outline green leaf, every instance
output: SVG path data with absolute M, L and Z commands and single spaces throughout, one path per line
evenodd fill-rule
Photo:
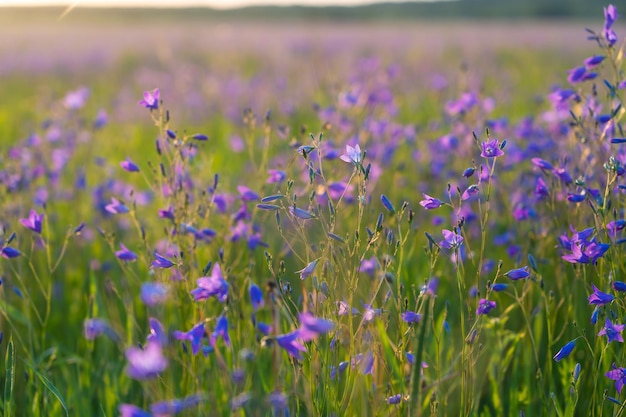
M 69 416 L 68 409 L 66 404 L 63 398 L 58 390 L 47 377 L 40 372 L 36 369 L 29 363 L 23 360 L 24 364 L 33 371 L 33 372 L 50 392 L 57 398 L 64 410 L 66 416 Z
M 13 393 L 15 381 L 15 355 L 13 342 L 14 341 L 10 340 L 7 347 L 5 361 L 5 379 L 4 402 L 4 416 L 7 417 L 12 415 L 13 407 Z

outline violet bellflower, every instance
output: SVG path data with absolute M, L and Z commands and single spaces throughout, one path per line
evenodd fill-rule
M 514 269 L 509 271 L 504 274 L 506 276 L 510 279 L 513 280 L 517 280 L 526 278 L 531 275 L 528 271 L 528 266 L 524 266 L 523 268 Z
M 16 249 L 8 246 L 4 246 L 0 251 L 0 255 L 5 258 L 8 259 L 14 258 L 19 256 L 22 254 Z
M 155 260 L 151 263 L 151 267 L 154 268 L 169 268 L 174 267 L 175 263 L 168 259 L 162 256 L 155 252 Z
M 42 223 L 44 216 L 43 212 L 40 216 L 35 210 L 30 210 L 29 217 L 20 219 L 20 223 L 25 227 L 36 233 L 41 234 L 42 230 Z
M 132 161 L 128 157 L 126 160 L 121 162 L 120 165 L 123 169 L 129 172 L 139 172 L 140 170 L 138 166 Z
M 597 334 L 600 336 L 606 335 L 609 344 L 612 341 L 616 341 L 622 343 L 624 342 L 624 340 L 621 333 L 624 329 L 625 325 L 623 324 L 613 324 L 609 318 L 606 318 L 605 327 Z
M 491 158 L 498 157 L 504 155 L 504 152 L 500 148 L 499 142 L 496 138 L 487 142 L 481 142 L 481 157 L 486 158 Z
M 153 89 L 155 90 L 143 92 L 143 99 L 138 102 L 141 106 L 151 110 L 156 110 L 159 108 L 160 96 L 160 92 L 158 88 Z
M 115 198 L 111 198 L 111 203 L 106 205 L 105 206 L 105 210 L 110 213 L 113 214 L 122 214 L 127 213 L 130 211 L 126 205 L 122 202 L 118 200 Z
M 210 345 L 214 347 L 218 337 L 221 337 L 226 345 L 230 347 L 231 343 L 228 331 L 228 321 L 225 315 L 221 315 L 217 321 L 216 327 L 210 337 Z
M 128 249 L 124 244 L 120 243 L 120 250 L 115 252 L 116 257 L 121 260 L 125 262 L 132 262 L 136 260 L 137 259 L 137 255 L 133 252 Z
M 280 347 L 282 347 L 289 355 L 294 357 L 297 359 L 302 360 L 302 356 L 301 352 L 306 352 L 306 348 L 301 342 L 298 329 L 290 333 L 282 335 L 276 336 L 276 341 Z
M 150 332 L 147 337 L 147 341 L 149 342 L 151 341 L 159 343 L 163 347 L 168 345 L 168 336 L 162 324 L 155 318 L 150 317 L 149 322 Z
M 163 372 L 166 368 L 168 363 L 167 360 L 163 354 L 161 344 L 152 341 L 147 343 L 144 349 L 137 347 L 131 347 L 126 350 L 126 357 L 128 362 L 127 373 L 129 377 L 140 380 L 154 378 Z
M 433 197 L 429 195 L 424 193 L 423 195 L 424 199 L 419 203 L 424 209 L 429 210 L 435 209 L 440 207 L 443 203 L 440 200 Z
M 169 295 L 169 286 L 165 284 L 157 282 L 144 282 L 141 287 L 140 293 L 140 297 L 143 303 L 148 306 L 154 306 L 160 304 L 164 302 L 168 299 Z
M 346 145 L 345 150 L 346 148 L 346 154 L 341 155 L 340 158 L 343 162 L 354 164 L 352 165 L 359 166 L 362 161 L 362 157 L 361 150 L 359 144 L 356 144 L 355 147 L 349 146 L 351 145 Z
M 626 381 L 626 368 L 617 367 L 614 362 L 612 366 L 613 369 L 606 373 L 605 376 L 610 379 L 615 381 L 615 387 L 618 393 L 621 394 L 622 389 Z
M 203 339 L 205 335 L 205 322 L 200 322 L 190 330 L 186 332 L 179 331 L 175 331 L 173 335 L 177 340 L 186 341 L 190 341 L 191 343 L 193 356 L 199 352 Z
M 443 248 L 451 250 L 454 250 L 458 248 L 462 245 L 463 241 L 463 237 L 450 230 L 444 229 L 442 232 L 444 239 L 438 244 Z
M 134 405 L 130 404 L 121 404 L 118 409 L 119 413 L 120 413 L 120 417 L 153 417 L 152 414 Z
M 300 274 L 300 279 L 303 280 L 307 278 L 313 274 L 319 261 L 319 259 L 317 259 L 307 264 L 305 268 L 299 271 L 295 271 Z
M 566 344 L 554 355 L 553 359 L 557 362 L 558 362 L 567 357 L 570 355 L 574 348 L 576 343 L 576 339 L 574 339 Z
M 210 276 L 197 279 L 197 288 L 191 291 L 191 293 L 196 301 L 202 301 L 214 296 L 222 303 L 227 300 L 229 287 L 228 283 L 224 278 L 219 264 L 217 262 L 213 267 L 213 268 Z
M 262 290 L 259 286 L 253 283 L 251 283 L 249 290 L 250 297 L 252 306 L 255 311 L 264 306 L 264 299 Z
M 593 291 L 588 298 L 589 305 L 604 305 L 609 303 L 614 300 L 614 296 L 610 294 L 600 291 L 593 283 L 592 286 Z
M 299 314 L 300 326 L 298 330 L 300 339 L 304 342 L 313 340 L 320 335 L 328 332 L 334 328 L 334 323 L 328 320 L 318 318 L 307 312 Z
M 484 299 L 480 299 L 478 309 L 477 307 L 476 314 L 479 315 L 485 315 L 489 313 L 490 311 L 496 307 L 496 302 L 491 300 Z

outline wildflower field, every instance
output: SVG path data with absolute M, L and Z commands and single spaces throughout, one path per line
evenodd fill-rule
M 87 23 L 66 18 L 28 25 L 4 22 L 0 53 L 0 402 L 3 416 L 615 416 L 626 415 L 624 328 L 626 321 L 626 166 L 624 29 L 614 5 L 600 5 L 590 24 L 517 23 L 279 24 L 252 22 L 206 25 L 158 22 Z

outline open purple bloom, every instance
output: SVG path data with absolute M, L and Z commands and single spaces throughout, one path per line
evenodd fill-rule
M 482 299 L 479 301 L 479 305 L 476 311 L 477 316 L 478 315 L 487 314 L 493 309 L 497 306 L 495 301 L 488 300 L 486 299 Z
M 136 260 L 137 259 L 137 255 L 133 252 L 128 249 L 124 244 L 120 243 L 120 250 L 115 252 L 116 257 L 121 260 L 127 262 L 132 262 Z
M 341 160 L 348 163 L 352 163 L 353 165 L 358 166 L 362 162 L 362 158 L 361 151 L 359 144 L 356 144 L 355 147 L 349 146 L 351 145 L 346 145 L 345 150 L 346 148 L 346 154 L 340 156 Z
M 197 288 L 191 291 L 191 293 L 196 301 L 202 301 L 214 296 L 221 302 L 225 302 L 227 300 L 229 287 L 227 282 L 223 277 L 220 266 L 216 263 L 213 268 L 210 276 L 197 279 Z
M 298 330 L 300 339 L 304 342 L 310 341 L 316 338 L 320 335 L 328 332 L 334 328 L 334 323 L 328 320 L 314 317 L 311 313 L 307 312 L 299 314 L 300 326 Z
M 24 218 L 20 219 L 20 223 L 25 227 L 31 230 L 36 233 L 41 234 L 42 230 L 42 223 L 44 214 L 39 215 L 35 210 L 31 210 L 28 218 Z
M 128 213 L 129 211 L 128 207 L 122 202 L 121 202 L 115 198 L 111 198 L 111 203 L 106 205 L 105 208 L 106 211 L 113 214 L 121 214 Z
M 176 339 L 184 341 L 190 341 L 192 346 L 192 352 L 195 356 L 199 351 L 201 346 L 202 340 L 205 335 L 205 323 L 201 322 L 195 326 L 187 332 L 176 331 L 172 334 Z
M 489 158 L 498 157 L 504 155 L 504 152 L 500 148 L 499 142 L 496 138 L 487 142 L 481 142 L 481 157 L 485 158 Z
M 301 352 L 306 352 L 306 348 L 300 340 L 299 330 L 287 334 L 276 336 L 276 341 L 280 347 L 286 350 L 288 354 L 296 358 L 301 360 L 302 358 Z
M 613 369 L 606 373 L 605 376 L 612 380 L 616 381 L 615 383 L 615 387 L 618 393 L 621 394 L 622 389 L 626 381 L 626 368 L 618 368 L 613 362 Z
M 505 273 L 504 275 L 508 277 L 509 279 L 513 280 L 517 280 L 525 278 L 526 278 L 531 275 L 528 271 L 528 266 L 524 266 L 526 267 L 511 270 Z
M 211 334 L 210 338 L 210 342 L 211 346 L 215 346 L 218 337 L 222 337 L 226 346 L 230 346 L 231 343 L 228 331 L 228 322 L 227 317 L 223 315 L 219 317 L 213 333 Z
M 453 250 L 461 246 L 463 242 L 463 237 L 449 230 L 445 229 L 442 232 L 444 239 L 438 244 L 442 247 L 446 249 Z
M 148 306 L 152 306 L 165 302 L 169 296 L 169 287 L 165 284 L 157 282 L 146 282 L 142 284 L 140 292 L 140 297 L 143 303 Z
M 119 407 L 120 417 L 153 417 L 152 414 L 134 405 L 130 404 L 121 404 Z
M 161 344 L 154 342 L 148 342 L 144 349 L 137 347 L 131 347 L 126 350 L 126 357 L 128 361 L 127 373 L 129 377 L 140 380 L 153 378 L 157 376 L 165 370 L 167 366 L 167 360 L 163 354 Z
M 140 170 L 138 166 L 128 158 L 126 160 L 121 162 L 120 165 L 123 169 L 129 172 L 139 172 Z
M 576 343 L 576 339 L 574 339 L 566 344 L 557 352 L 553 358 L 556 362 L 558 362 L 567 357 L 570 355 L 574 348 Z
M 158 88 L 156 88 L 152 91 L 146 91 L 143 95 L 143 99 L 139 101 L 138 105 L 139 104 L 151 110 L 157 110 L 159 107 L 160 96 L 160 92 Z
M 609 318 L 606 318 L 605 326 L 597 335 L 600 336 L 606 335 L 609 343 L 612 341 L 616 341 L 622 343 L 624 342 L 624 340 L 621 333 L 624 329 L 625 325 L 623 324 L 613 324 Z
M 307 278 L 313 274 L 317 265 L 320 259 L 316 259 L 308 264 L 305 268 L 299 271 L 295 271 L 300 274 L 300 279 L 303 280 Z
M 151 267 L 156 268 L 169 268 L 174 267 L 175 263 L 168 259 L 162 256 L 155 252 L 155 260 L 152 262 Z
M 438 208 L 443 204 L 440 200 L 430 196 L 431 195 L 423 194 L 424 200 L 420 201 L 420 203 L 419 203 L 424 209 L 429 210 Z
M 610 303 L 614 300 L 614 296 L 610 294 L 602 292 L 593 284 L 592 285 L 593 293 L 589 296 L 588 300 L 590 305 L 602 305 Z

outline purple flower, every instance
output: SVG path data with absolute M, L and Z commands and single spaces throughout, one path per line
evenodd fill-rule
M 299 314 L 300 326 L 298 330 L 300 339 L 304 342 L 310 341 L 316 338 L 320 335 L 328 332 L 334 328 L 334 323 L 328 320 L 314 317 L 311 313 L 307 312 Z
M 517 280 L 525 278 L 527 278 L 530 274 L 528 271 L 528 266 L 524 266 L 526 267 L 511 270 L 505 273 L 504 275 L 508 277 L 509 279 L 513 280 Z
M 604 305 L 609 303 L 613 301 L 615 297 L 610 294 L 602 292 L 592 283 L 592 287 L 593 291 L 592 294 L 588 297 L 589 305 Z
M 120 250 L 115 252 L 116 257 L 121 260 L 127 262 L 132 262 L 136 260 L 137 259 L 137 255 L 133 252 L 128 249 L 124 244 L 120 243 Z
M 155 417 L 162 416 L 170 416 L 178 414 L 182 412 L 186 409 L 197 405 L 205 399 L 200 395 L 195 395 L 191 395 L 182 399 L 176 399 L 167 401 L 163 401 L 155 403 L 150 406 L 150 410 Z
M 128 213 L 129 211 L 128 207 L 125 206 L 123 202 L 121 202 L 115 198 L 111 198 L 111 203 L 106 205 L 105 208 L 106 211 L 113 214 L 121 214 Z
M 540 158 L 532 158 L 531 161 L 533 165 L 541 169 L 546 170 L 553 170 L 554 168 L 549 162 L 544 160 Z
M 596 55 L 588 58 L 584 60 L 585 65 L 587 69 L 590 69 L 595 67 L 599 65 L 605 58 L 604 56 L 600 55 Z
M 153 417 L 152 414 L 134 405 L 130 404 L 121 404 L 119 407 L 120 417 Z
M 84 337 L 88 340 L 93 340 L 97 337 L 103 334 L 111 334 L 112 331 L 107 321 L 106 320 L 94 318 L 95 319 L 86 319 L 83 324 L 83 333 Z
M 225 302 L 227 300 L 229 287 L 227 282 L 223 277 L 220 266 L 216 263 L 213 268 L 210 276 L 197 279 L 197 288 L 191 291 L 191 293 L 196 301 L 202 301 L 214 296 L 221 302 Z
M 256 311 L 257 310 L 261 307 L 263 307 L 264 303 L 263 293 L 259 286 L 253 283 L 251 283 L 249 290 L 250 297 L 253 309 Z
M 446 249 L 453 250 L 461 246 L 463 242 L 463 237 L 449 230 L 445 229 L 442 232 L 444 239 L 438 244 L 442 247 Z
M 168 342 L 168 337 L 161 323 L 156 319 L 151 317 L 149 320 L 150 333 L 147 337 L 148 342 L 152 341 L 158 343 L 162 346 L 167 346 Z
M 194 356 L 199 352 L 201 345 L 202 340 L 205 334 L 204 321 L 195 326 L 187 332 L 176 331 L 173 333 L 174 337 L 178 340 L 186 341 L 190 341 L 192 346 L 192 352 Z
M 615 387 L 619 394 L 621 394 L 622 389 L 626 381 L 626 368 L 620 368 L 616 367 L 615 363 L 612 364 L 613 369 L 605 374 L 605 376 L 612 380 L 616 381 L 615 383 Z
M 44 214 L 39 215 L 35 210 L 31 210 L 28 218 L 23 218 L 19 220 L 22 225 L 36 233 L 41 234 L 42 230 L 42 223 Z
M 282 183 L 287 177 L 286 173 L 284 171 L 272 169 L 269 169 L 268 172 L 269 176 L 267 180 L 266 179 L 266 183 Z
M 491 300 L 483 299 L 479 300 L 479 305 L 476 311 L 476 315 L 488 314 L 492 309 L 496 307 L 496 302 Z
M 155 260 L 152 262 L 151 267 L 154 268 L 170 268 L 175 265 L 175 263 L 168 259 L 162 256 L 155 252 Z
M 570 355 L 574 348 L 576 343 L 576 338 L 565 345 L 557 352 L 553 358 L 556 362 L 558 362 L 567 357 Z
M 412 311 L 407 311 L 403 313 L 402 314 L 402 320 L 407 323 L 416 323 L 420 321 L 422 317 L 422 315 Z
M 286 350 L 289 355 L 301 360 L 302 358 L 301 352 L 305 352 L 306 348 L 299 339 L 299 333 L 297 330 L 287 334 L 276 336 L 276 341 L 280 347 Z
M 307 278 L 313 274 L 317 265 L 320 259 L 316 259 L 308 264 L 305 268 L 299 271 L 295 271 L 300 274 L 300 279 L 303 280 Z
M 375 272 L 378 267 L 378 262 L 375 256 L 373 256 L 369 259 L 363 259 L 359 268 L 359 272 L 363 272 L 365 273 L 371 277 L 373 277 Z
M 163 354 L 161 344 L 152 341 L 147 343 L 144 349 L 136 347 L 131 347 L 126 350 L 126 357 L 128 361 L 127 373 L 129 377 L 141 380 L 154 378 L 165 370 L 167 366 L 167 360 Z
M 500 148 L 499 143 L 497 139 L 492 140 L 487 142 L 481 142 L 481 157 L 485 158 L 489 158 L 498 157 L 504 155 L 504 152 Z
M 211 346 L 215 346 L 218 337 L 222 337 L 226 345 L 230 347 L 231 343 L 228 331 L 228 322 L 227 317 L 223 315 L 219 317 L 213 333 L 211 334 L 210 338 L 210 342 Z
M 392 405 L 399 404 L 402 400 L 402 394 L 399 394 L 395 395 L 388 397 L 386 401 L 388 403 L 386 404 Z
M 154 306 L 163 302 L 166 301 L 169 295 L 169 288 L 166 284 L 155 282 L 146 282 L 142 284 L 140 292 L 140 297 L 143 303 L 148 306 Z
M 156 110 L 159 108 L 160 96 L 160 92 L 158 88 L 156 88 L 152 91 L 146 91 L 143 95 L 143 99 L 139 101 L 138 105 L 139 104 L 151 110 Z
M 474 184 L 472 184 L 464 191 L 461 197 L 463 201 L 467 200 L 473 196 L 479 193 L 479 189 L 478 185 Z
M 253 191 L 249 188 L 245 186 L 242 185 L 237 187 L 238 192 L 240 193 L 241 199 L 245 202 L 252 201 L 256 201 L 260 198 L 259 194 Z
M 580 66 L 569 70 L 568 81 L 571 83 L 577 83 L 583 81 L 585 81 L 585 77 L 587 69 L 585 66 Z
M 605 22 L 604 27 L 606 28 L 610 28 L 617 19 L 618 15 L 617 12 L 617 8 L 613 5 L 612 4 L 607 6 L 607 7 L 603 9 L 604 11 Z
M 10 247 L 7 246 L 2 248 L 0 252 L 1 256 L 8 259 L 17 257 L 21 254 L 17 249 Z
M 626 283 L 619 281 L 614 281 L 612 284 L 612 286 L 613 290 L 622 292 L 626 292 Z
M 429 210 L 438 208 L 443 204 L 440 200 L 430 196 L 431 195 L 423 194 L 424 200 L 420 201 L 420 203 L 419 204 L 427 210 Z
M 362 160 L 361 150 L 359 144 L 356 144 L 355 147 L 349 146 L 351 145 L 346 145 L 345 150 L 346 148 L 346 154 L 340 156 L 341 160 L 348 163 L 352 163 L 353 165 L 357 166 L 361 164 Z
M 609 343 L 612 341 L 616 341 L 621 343 L 625 342 L 621 334 L 625 326 L 626 325 L 620 324 L 613 324 L 609 318 L 606 318 L 605 326 L 598 334 L 598 336 L 606 335 Z
M 140 170 L 138 166 L 128 158 L 126 160 L 121 162 L 120 165 L 123 169 L 129 172 L 139 172 Z

